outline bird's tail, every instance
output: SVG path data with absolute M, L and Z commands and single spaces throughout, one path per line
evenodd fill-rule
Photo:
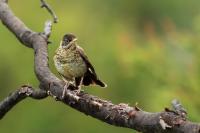
M 84 76 L 83 81 L 83 83 L 82 84 L 86 86 L 93 85 L 99 85 L 99 86 L 104 88 L 108 86 L 104 83 L 104 82 L 99 79 L 98 78 L 96 75 L 97 74 L 94 74 L 88 70 Z
M 107 86 L 107 84 L 106 84 L 100 80 L 98 78 L 97 80 L 93 80 L 95 83 L 96 84 L 104 88 L 108 87 Z

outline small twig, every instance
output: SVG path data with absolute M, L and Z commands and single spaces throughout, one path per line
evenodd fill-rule
M 173 108 L 175 111 L 176 112 L 183 117 L 186 117 L 187 113 L 186 109 L 183 107 L 179 100 L 175 99 L 171 101 L 173 102 L 171 103 Z
M 58 21 L 58 19 L 55 13 L 52 9 L 46 2 L 45 0 L 40 0 L 41 2 L 41 8 L 46 8 L 48 12 L 52 15 L 54 22 L 55 23 L 59 22 Z

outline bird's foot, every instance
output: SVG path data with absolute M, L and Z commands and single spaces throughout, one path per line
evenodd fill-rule
M 81 91 L 81 86 L 76 87 L 79 89 L 75 90 L 74 91 L 77 96 L 82 90 Z

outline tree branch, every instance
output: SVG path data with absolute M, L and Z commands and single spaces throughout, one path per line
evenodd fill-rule
M 39 100 L 47 97 L 48 96 L 45 90 L 40 90 L 42 89 L 36 90 L 34 90 L 31 86 L 27 86 L 26 85 L 22 86 L 19 90 L 18 88 L 15 92 L 12 93 L 2 101 L 0 103 L 0 119 L 2 119 L 5 114 L 10 110 L 18 103 L 27 97 L 30 97 L 34 99 L 38 99 Z
M 45 30 L 44 34 L 37 33 L 31 30 L 24 25 L 23 22 L 16 17 L 9 8 L 5 0 L 0 0 L 0 18 L 2 22 L 19 40 L 22 44 L 30 48 L 34 49 L 34 64 L 35 73 L 37 77 L 40 82 L 40 90 L 36 91 L 31 88 L 33 87 L 24 86 L 3 100 L 0 104 L 0 119 L 15 105 L 20 101 L 27 97 L 31 97 L 37 99 L 41 99 L 47 96 L 46 90 L 52 95 L 55 96 L 58 100 L 68 105 L 77 110 L 107 123 L 118 126 L 124 127 L 131 128 L 144 133 L 189 133 L 200 133 L 200 125 L 197 123 L 190 122 L 183 116 L 176 111 L 172 111 L 168 109 L 158 113 L 150 113 L 143 111 L 137 107 L 131 107 L 126 104 L 122 104 L 115 105 L 110 102 L 88 94 L 83 92 L 77 95 L 76 93 L 70 90 L 66 91 L 66 98 L 62 100 L 62 92 L 64 84 L 61 80 L 56 77 L 49 69 L 48 64 L 48 51 L 47 47 L 48 39 L 51 30 Z M 176 109 L 180 109 L 179 107 Z

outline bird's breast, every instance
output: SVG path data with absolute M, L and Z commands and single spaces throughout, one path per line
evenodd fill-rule
M 61 51 L 63 52 L 57 52 L 55 56 L 54 57 L 54 63 L 57 70 L 60 74 L 69 79 L 71 79 L 75 77 L 80 77 L 84 75 L 87 70 L 87 67 L 84 61 L 76 51 L 70 51 L 72 52 L 63 51 L 65 52 Z

